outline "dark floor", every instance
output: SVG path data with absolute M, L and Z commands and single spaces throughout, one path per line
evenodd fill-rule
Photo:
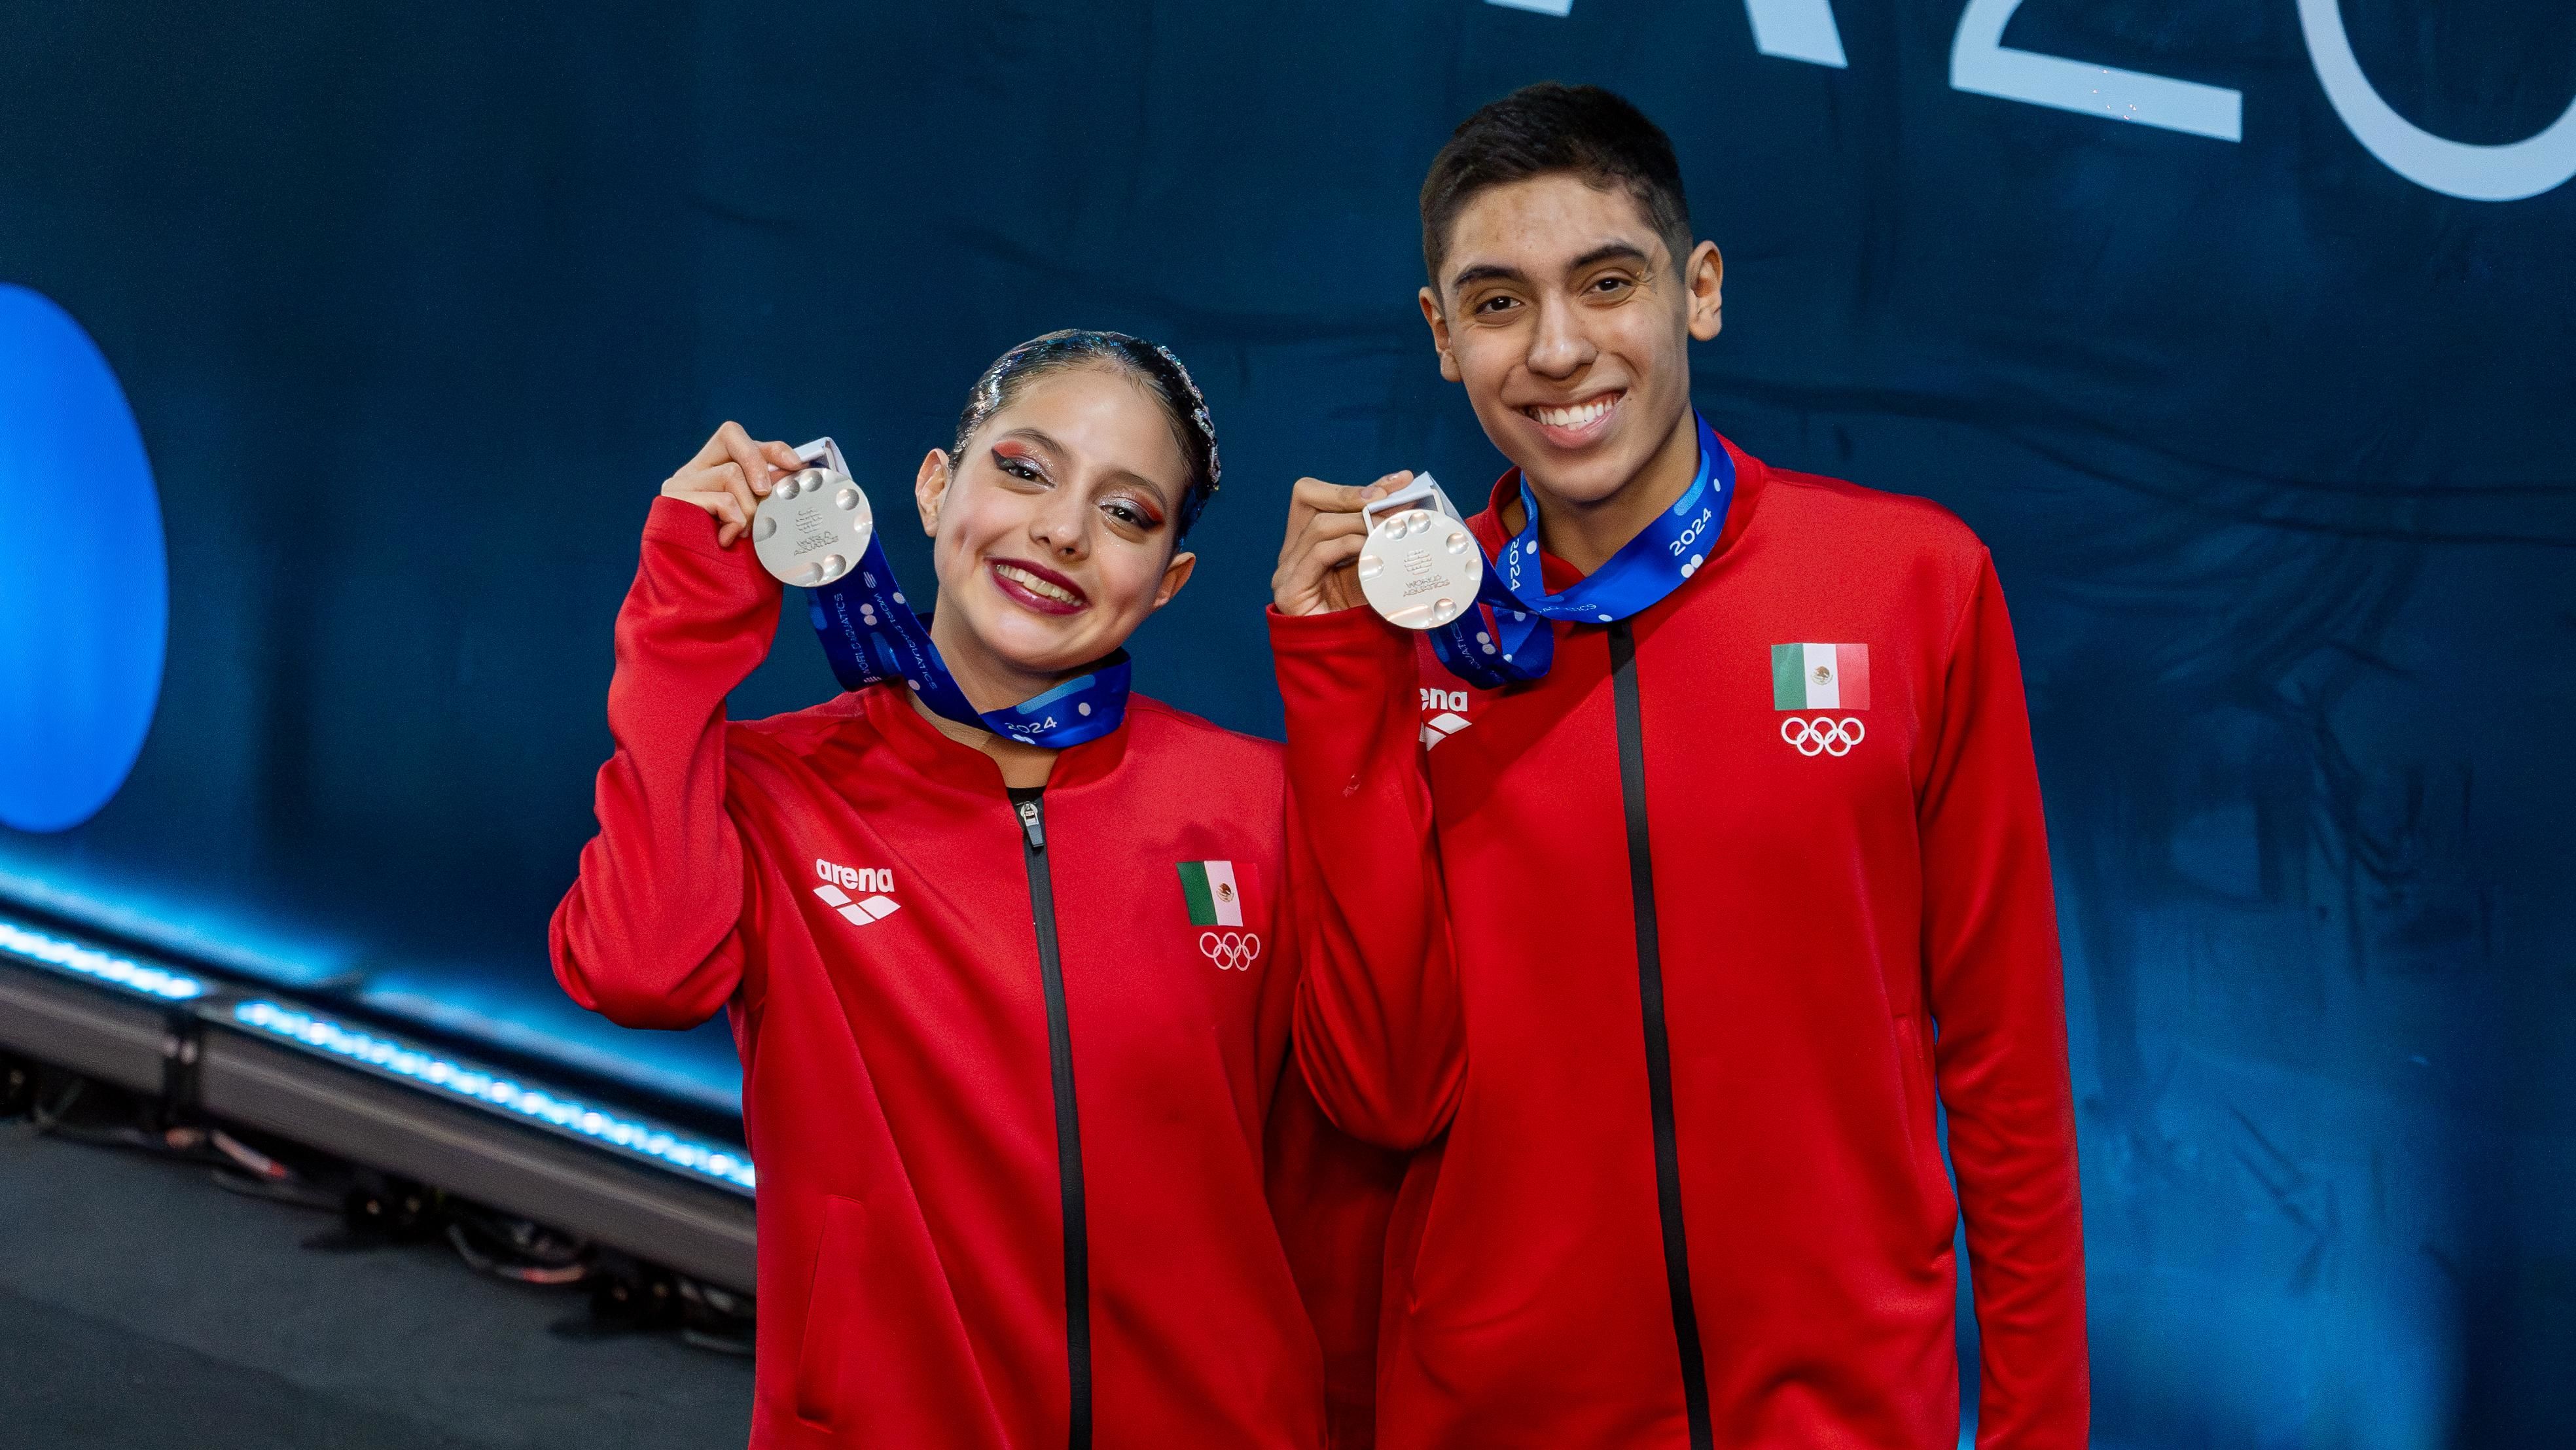
M 180 1446 L 196 1450 L 428 1450 L 731 1447 L 747 1439 L 751 1363 L 687 1346 L 668 1334 L 573 1340 L 548 1329 L 586 1315 L 583 1290 L 536 1288 L 479 1277 L 438 1244 L 328 1254 L 299 1246 L 334 1223 L 332 1216 L 232 1194 L 211 1180 L 209 1169 L 41 1137 L 24 1121 L 0 1122 L 0 1450 L 127 1450 Z

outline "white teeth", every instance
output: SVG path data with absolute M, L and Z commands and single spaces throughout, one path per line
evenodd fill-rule
M 1528 410 L 1531 416 L 1549 426 L 1578 428 L 1589 425 L 1607 414 L 1618 400 L 1618 395 L 1609 395 L 1577 406 L 1561 408 L 1536 407 Z
M 1078 597 L 1061 586 L 1014 566 L 996 565 L 996 572 L 1043 597 L 1070 604 L 1079 602 Z

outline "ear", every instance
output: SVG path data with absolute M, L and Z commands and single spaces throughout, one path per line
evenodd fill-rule
M 1722 328 L 1722 256 L 1713 242 L 1701 241 L 1694 248 L 1683 269 L 1688 331 L 1695 340 L 1707 341 L 1716 337 Z
M 1158 610 L 1176 596 L 1194 573 L 1195 553 L 1179 550 L 1166 565 L 1151 608 Z
M 1437 293 L 1428 285 L 1419 290 L 1419 305 L 1432 334 L 1433 342 L 1439 354 L 1442 376 L 1453 383 L 1463 380 L 1451 348 L 1450 330 Z
M 944 450 L 932 449 L 925 456 L 917 472 L 915 494 L 917 508 L 925 535 L 935 536 L 941 504 L 953 480 L 951 461 Z

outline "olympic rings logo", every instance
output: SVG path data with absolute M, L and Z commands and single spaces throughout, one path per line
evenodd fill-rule
M 1262 952 L 1262 941 L 1256 933 L 1207 931 L 1199 939 L 1199 948 L 1219 970 L 1235 970 L 1248 972 Z
M 1803 755 L 1811 758 L 1823 753 L 1838 757 L 1846 755 L 1865 738 L 1865 724 L 1857 717 L 1845 717 L 1838 721 L 1821 715 L 1812 721 L 1793 715 L 1783 719 L 1780 732 L 1783 739 Z

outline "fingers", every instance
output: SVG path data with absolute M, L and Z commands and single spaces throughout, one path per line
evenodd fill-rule
M 715 441 L 722 443 L 726 458 L 737 468 L 746 487 L 755 500 L 769 493 L 775 468 L 765 455 L 767 445 L 757 442 L 737 423 L 729 421 L 716 430 Z
M 727 421 L 664 486 L 665 495 L 683 497 L 720 491 L 734 497 L 740 517 L 728 528 L 720 531 L 720 539 L 727 545 L 748 526 L 750 515 L 771 490 L 778 475 L 806 467 L 793 448 L 779 440 L 757 441 L 737 422 Z
M 663 495 L 683 499 L 715 515 L 720 521 L 719 544 L 728 547 L 747 530 L 760 501 L 772 490 L 776 477 L 807 466 L 792 447 L 779 440 L 757 441 L 736 421 L 723 423 L 695 455 L 664 483 Z M 721 508 L 712 501 L 717 495 L 728 500 Z
M 1342 580 L 1352 587 L 1339 587 L 1336 576 L 1346 576 L 1366 541 L 1366 531 L 1358 513 L 1309 513 L 1286 542 L 1273 577 L 1274 604 L 1285 614 L 1304 614 L 1347 606 L 1356 581 Z
M 1361 506 L 1390 494 L 1412 481 L 1411 470 L 1386 475 L 1366 487 L 1339 486 L 1313 477 L 1300 478 L 1292 488 L 1289 516 L 1285 531 L 1282 554 L 1284 561 L 1312 517 L 1347 518 L 1357 527 Z
M 1384 497 L 1411 482 L 1414 474 L 1407 470 L 1387 475 L 1364 487 L 1336 485 L 1313 477 L 1299 478 L 1292 489 L 1290 510 L 1292 531 L 1299 516 L 1305 513 L 1356 513 L 1364 504 Z
M 792 447 L 779 440 L 755 442 L 740 424 L 730 421 L 722 425 L 679 471 L 683 473 L 705 469 L 728 461 L 745 465 L 747 473 L 757 477 L 763 468 L 783 472 L 793 472 L 806 466 Z
M 1302 614 L 1351 607 L 1359 593 L 1351 570 L 1366 539 L 1367 525 L 1362 508 L 1410 484 L 1415 476 L 1409 469 L 1385 475 L 1365 487 L 1342 486 L 1311 477 L 1299 479 L 1292 488 L 1289 516 L 1273 581 L 1274 604 L 1285 614 Z
M 1283 560 L 1273 580 L 1274 603 L 1283 614 L 1297 615 L 1347 608 L 1357 596 L 1356 580 L 1349 573 L 1365 542 L 1365 534 L 1347 531 L 1331 537 L 1312 539 L 1291 558 Z

